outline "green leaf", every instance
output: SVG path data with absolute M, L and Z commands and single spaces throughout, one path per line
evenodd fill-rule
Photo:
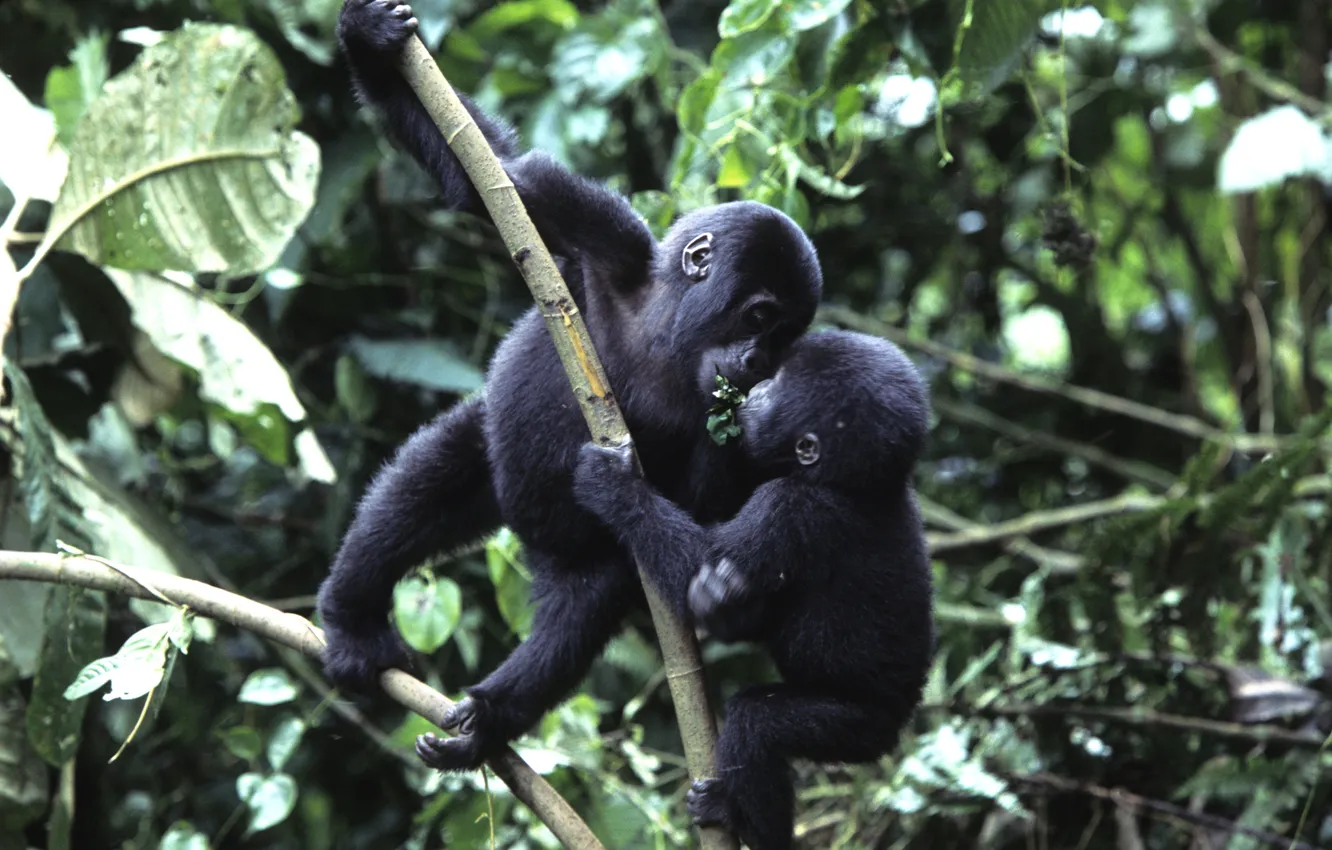
M 852 0 L 795 0 L 784 5 L 784 12 L 788 23 L 793 31 L 806 31 L 822 25 L 844 11 L 850 4 Z
M 744 160 L 740 145 L 731 145 L 726 149 L 716 180 L 716 185 L 721 188 L 740 188 L 748 185 L 753 177 L 753 171 Z
M 61 586 L 54 589 L 48 601 L 43 629 L 44 641 L 27 713 L 28 736 L 39 753 L 51 766 L 60 766 L 69 760 L 77 749 L 87 702 L 66 700 L 63 695 L 66 688 L 84 666 L 98 657 L 103 647 L 106 618 L 105 594 Z
M 284 38 L 314 63 L 327 66 L 332 64 L 335 57 L 335 27 L 342 0 L 258 0 L 257 5 L 273 15 Z
M 748 86 L 761 87 L 767 85 L 781 74 L 795 54 L 796 37 L 783 32 L 757 31 L 721 43 L 714 52 L 711 64 L 723 73 L 724 81 L 727 86 Z
M 200 397 L 232 413 L 242 434 L 277 463 L 287 458 L 290 431 L 273 414 L 293 424 L 302 423 L 308 416 L 295 391 L 289 374 L 268 347 L 243 323 L 186 278 L 179 279 L 146 273 L 108 269 L 107 274 L 130 305 L 133 324 L 145 333 L 159 352 L 198 374 Z M 337 474 L 312 432 L 307 447 L 297 446 L 301 470 L 312 479 L 332 483 Z
M 259 732 L 251 726 L 237 726 L 222 730 L 219 734 L 226 749 L 233 755 L 240 759 L 247 761 L 257 758 L 262 749 L 262 742 Z
M 209 850 L 210 846 L 208 837 L 203 833 L 195 829 L 187 821 L 178 821 L 172 825 L 159 843 L 158 850 Z
M 267 751 L 267 758 L 271 768 L 275 771 L 281 771 L 285 766 L 298 747 L 307 728 L 305 721 L 293 715 L 287 715 L 279 721 L 270 736 Z
M 66 700 L 76 700 L 109 683 L 110 689 L 104 700 L 135 699 L 148 693 L 162 682 L 168 663 L 168 654 L 172 650 L 171 635 L 173 627 L 170 622 L 149 624 L 127 639 L 115 655 L 98 659 L 85 666 L 65 690 L 63 695 Z
M 1018 65 L 1025 49 L 1037 33 L 1043 16 L 1049 12 L 1048 0 L 1005 0 L 998 2 L 983 0 L 949 0 L 950 19 L 961 28 L 965 9 L 970 3 L 972 14 L 970 25 L 963 34 L 961 49 L 956 58 L 956 69 L 965 88 L 965 96 L 974 97 L 991 90 L 1006 80 Z M 941 91 L 940 102 L 947 103 Z
M 506 527 L 486 542 L 486 559 L 489 576 L 496 591 L 496 601 L 502 617 L 514 633 L 525 638 L 530 631 L 534 608 L 531 598 L 531 579 L 519 557 L 520 544 L 517 537 Z
M 269 706 L 287 703 L 293 700 L 300 692 L 299 686 L 291 678 L 287 671 L 281 668 L 265 668 L 252 672 L 243 683 L 237 698 L 237 702 Z
M 701 135 L 704 129 L 708 110 L 716 95 L 722 78 L 721 74 L 714 70 L 710 70 L 701 75 L 686 87 L 680 97 L 677 108 L 677 120 L 682 130 L 695 135 Z
M 666 49 L 670 39 L 662 30 L 660 19 L 649 0 L 617 0 L 598 14 L 584 18 L 577 28 L 556 43 L 548 70 L 564 105 L 577 102 L 584 94 L 600 104 L 605 104 L 639 81 L 652 75 L 667 61 Z
M 355 335 L 350 341 L 349 348 L 369 374 L 384 379 L 413 384 L 431 389 L 459 393 L 466 393 L 480 388 L 484 382 L 484 373 L 458 354 L 450 342 L 443 340 L 373 340 Z
M 423 653 L 432 654 L 447 642 L 459 624 L 462 610 L 460 589 L 456 583 L 447 578 L 424 578 L 417 576 L 400 582 L 394 590 L 394 617 L 400 632 L 409 646 Z
M 46 765 L 29 741 L 25 723 L 26 705 L 16 684 L 11 681 L 0 688 L 0 834 L 9 829 L 19 830 L 41 817 L 47 808 L 49 783 Z
M 281 823 L 288 817 L 294 808 L 299 790 L 294 777 L 281 773 L 266 775 L 250 772 L 237 777 L 237 794 L 250 812 L 250 817 L 247 829 L 247 835 L 259 832 Z
M 89 105 L 101 92 L 109 76 L 110 67 L 107 52 L 109 37 L 106 33 L 95 31 L 79 38 L 70 53 L 71 65 L 52 68 L 46 79 L 44 99 L 54 116 L 60 141 L 67 145 L 71 143 L 74 131 Z
M 53 550 L 58 539 L 83 547 L 92 546 L 86 528 L 86 516 L 81 516 L 80 506 L 68 487 L 66 471 L 59 456 L 58 435 L 47 418 L 25 374 L 14 363 L 4 359 L 4 374 L 12 387 L 13 404 L 17 412 L 17 431 L 22 460 L 18 478 L 20 494 L 30 526 L 29 535 L 35 549 Z
M 94 263 L 126 269 L 208 271 L 244 275 L 272 266 L 314 202 L 320 154 L 315 141 L 294 130 L 300 114 L 275 54 L 252 33 L 236 27 L 190 23 L 144 51 L 129 69 L 113 78 L 87 110 L 71 141 L 69 175 L 52 210 L 47 238 L 59 238 L 58 247 L 81 253 Z
M 479 16 L 468 28 L 469 34 L 479 40 L 492 38 L 506 30 L 535 23 L 550 25 L 560 29 L 570 29 L 576 25 L 579 19 L 578 9 L 566 0 L 516 0 L 498 5 Z
M 344 354 L 338 357 L 335 367 L 334 382 L 338 401 L 353 422 L 360 424 L 364 424 L 372 419 L 377 408 L 378 398 L 375 389 L 358 361 L 350 355 Z
M 762 26 L 780 4 L 780 0 L 733 0 L 720 15 L 718 26 L 719 35 L 724 39 L 734 38 L 745 33 L 755 30 Z

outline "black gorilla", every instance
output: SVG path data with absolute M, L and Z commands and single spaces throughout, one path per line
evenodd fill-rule
M 494 672 L 472 688 L 447 719 L 461 734 L 445 742 L 431 737 L 418 748 L 426 762 L 440 769 L 471 769 L 527 729 L 576 686 L 642 593 L 634 568 L 614 537 L 572 499 L 572 472 L 587 431 L 539 312 L 533 308 L 517 322 L 494 354 L 484 393 L 457 405 L 414 434 L 370 484 L 318 598 L 326 633 L 325 667 L 331 679 L 344 686 L 363 685 L 383 668 L 402 665 L 405 653 L 386 620 L 394 584 L 408 568 L 435 554 L 458 548 L 507 524 L 524 542 L 537 605 L 531 636 Z M 464 102 L 498 154 L 547 246 L 557 256 L 638 446 L 647 479 L 705 521 L 735 512 L 749 491 L 741 477 L 696 460 L 706 454 L 705 415 L 717 372 L 746 387 L 767 376 L 784 348 L 809 326 L 822 287 L 815 251 L 804 233 L 785 215 L 757 203 L 729 203 L 685 215 L 659 246 L 624 199 L 537 153 L 516 156 L 512 131 Z M 347 0 L 338 29 L 360 95 L 383 113 L 392 132 L 431 173 L 452 207 L 479 211 L 480 198 L 395 66 L 398 52 L 417 27 L 409 8 L 394 0 Z
M 721 640 L 758 640 L 769 650 L 785 681 L 744 690 L 729 701 L 718 751 L 718 779 L 696 782 L 688 797 L 695 822 L 724 824 L 755 850 L 791 847 L 794 797 L 787 766 L 792 757 L 821 762 L 868 762 L 891 750 L 920 699 L 934 649 L 931 573 L 910 476 L 927 438 L 929 408 L 926 388 L 913 365 L 893 343 L 850 332 L 825 332 L 797 340 L 775 378 L 755 387 L 739 410 L 743 456 L 765 480 L 734 518 L 705 528 L 635 474 L 623 450 L 585 444 L 575 475 L 575 497 L 612 527 L 639 562 L 687 601 L 697 624 Z

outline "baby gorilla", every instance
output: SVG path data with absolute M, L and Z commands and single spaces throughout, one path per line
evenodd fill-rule
M 788 765 L 791 758 L 840 763 L 873 761 L 892 749 L 920 699 L 934 647 L 931 576 L 922 525 L 909 477 L 925 445 L 929 414 L 927 390 L 915 367 L 895 345 L 875 337 L 837 331 L 809 335 L 795 342 L 774 379 L 757 384 L 738 411 L 744 462 L 764 480 L 733 519 L 703 528 L 636 474 L 625 450 L 584 444 L 575 477 L 575 497 L 610 527 L 645 568 L 666 587 L 689 588 L 675 606 L 691 610 L 696 623 L 721 640 L 756 640 L 767 647 L 785 681 L 746 689 L 730 700 L 719 744 L 719 778 L 697 782 L 689 793 L 689 812 L 698 824 L 723 824 L 754 850 L 778 850 L 792 846 L 794 795 Z

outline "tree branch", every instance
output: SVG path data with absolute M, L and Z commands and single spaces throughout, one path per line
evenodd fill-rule
M 1192 416 L 1170 412 L 1152 406 L 1083 386 L 1055 382 L 1046 378 L 1015 371 L 930 341 L 911 337 L 907 332 L 872 317 L 860 315 L 844 307 L 825 305 L 819 308 L 817 319 L 840 326 L 886 338 L 899 345 L 939 359 L 958 369 L 992 380 L 1034 392 L 1056 395 L 1087 407 L 1143 421 L 1199 440 L 1216 442 L 1244 453 L 1264 453 L 1278 450 L 1285 440 L 1282 436 L 1266 434 L 1231 433 Z
M 163 595 L 177 605 L 185 605 L 207 617 L 226 622 L 313 657 L 319 657 L 324 645 L 323 632 L 300 615 L 283 612 L 205 583 L 160 572 L 117 566 L 92 557 L 54 554 L 0 551 L 0 579 L 39 581 L 99 590 L 158 602 Z M 566 847 L 582 850 L 605 850 L 603 845 L 567 801 L 511 749 L 486 763 L 520 801 L 524 802 Z M 392 699 L 438 726 L 453 702 L 399 669 L 382 673 L 379 684 Z
M 479 194 L 539 307 L 593 438 L 603 445 L 632 442 L 583 320 L 551 256 L 534 227 L 508 175 L 420 39 L 408 40 L 399 61 L 401 72 L 459 160 Z M 667 679 L 675 706 L 690 776 L 696 780 L 714 776 L 716 727 L 704 686 L 701 657 L 694 636 L 675 616 L 650 580 L 642 581 L 662 652 Z M 707 850 L 736 850 L 736 839 L 717 827 L 702 828 L 702 846 Z

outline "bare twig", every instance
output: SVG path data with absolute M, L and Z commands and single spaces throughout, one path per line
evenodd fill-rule
M 155 571 L 108 565 L 102 559 L 41 553 L 0 551 L 0 579 L 39 581 L 100 590 L 131 597 L 156 600 L 158 593 L 213 619 L 226 622 L 313 657 L 318 657 L 324 645 L 323 633 L 305 618 L 276 610 L 242 596 L 193 580 Z M 566 847 L 599 850 L 605 849 L 571 805 L 511 749 L 486 763 L 521 802 L 525 803 Z M 452 702 L 420 681 L 400 670 L 387 670 L 378 679 L 384 691 L 397 702 L 439 726 Z
M 1006 521 L 987 525 L 974 524 L 953 533 L 928 532 L 927 539 L 932 554 L 953 549 L 986 544 L 1000 543 L 1035 533 L 1111 516 L 1155 509 L 1166 503 L 1173 495 L 1156 495 L 1127 492 L 1113 498 L 1046 510 L 1030 512 Z M 1324 475 L 1313 475 L 1298 480 L 1293 489 L 1294 498 L 1306 498 L 1328 494 L 1332 489 L 1332 479 Z M 1198 498 L 1197 503 L 1201 509 L 1213 503 L 1214 496 L 1205 495 Z
M 1103 468 L 1128 480 L 1148 485 L 1155 489 L 1168 490 L 1176 481 L 1175 476 L 1149 463 L 1119 457 L 1097 446 L 1032 429 L 999 416 L 979 406 L 936 396 L 931 403 L 935 410 L 945 418 L 993 431 L 1014 440 L 1042 447 L 1054 452 L 1081 458 L 1089 464 Z
M 1319 749 L 1324 743 L 1324 736 L 1303 732 L 1268 724 L 1251 725 L 1161 712 L 1141 707 L 1127 708 L 1060 703 L 1010 703 L 1012 704 L 967 707 L 966 711 L 991 717 L 1000 716 L 1060 716 L 1127 725 L 1150 726 L 1173 729 L 1227 739 L 1261 743 L 1275 743 L 1307 749 Z M 944 705 L 943 710 L 958 711 L 962 709 Z
M 1025 537 L 1018 536 L 1002 541 L 1003 549 L 1011 554 L 1026 557 L 1038 565 L 1044 566 L 1053 574 L 1073 574 L 1084 566 L 1086 560 L 1082 556 L 1037 545 Z M 918 494 L 922 514 L 927 520 L 957 531 L 967 532 L 986 528 L 983 524 L 972 521 L 929 499 Z
M 1075 792 L 1112 802 L 1121 810 L 1142 811 L 1159 818 L 1164 817 L 1226 833 L 1243 834 L 1261 843 L 1290 850 L 1323 850 L 1318 846 L 1303 841 L 1289 839 L 1271 831 L 1253 828 L 1224 817 L 1191 811 L 1175 804 L 1143 796 L 1117 788 L 1109 788 L 1075 780 L 1049 773 L 1005 774 L 1005 778 L 1012 782 L 1066 793 Z
M 553 260 L 530 219 L 516 189 L 477 126 L 418 37 L 408 40 L 400 59 L 401 72 L 459 160 L 482 199 L 494 223 L 539 307 L 593 438 L 604 445 L 630 442 L 629 433 L 583 320 Z M 714 776 L 716 727 L 704 686 L 701 657 L 693 633 L 680 622 L 649 579 L 644 581 L 644 588 L 661 649 L 691 777 L 697 779 Z M 702 828 L 702 846 L 708 850 L 735 850 L 735 839 L 719 827 Z
M 1094 389 L 1054 381 L 1014 371 L 928 340 L 912 338 L 902 329 L 843 307 L 825 305 L 819 309 L 819 318 L 852 329 L 886 338 L 905 348 L 910 348 L 941 360 L 959 369 L 992 380 L 1036 392 L 1059 396 L 1084 406 L 1143 421 L 1196 439 L 1220 443 L 1245 453 L 1263 453 L 1278 450 L 1283 444 L 1283 437 L 1266 434 L 1229 433 L 1194 416 L 1174 413 Z

